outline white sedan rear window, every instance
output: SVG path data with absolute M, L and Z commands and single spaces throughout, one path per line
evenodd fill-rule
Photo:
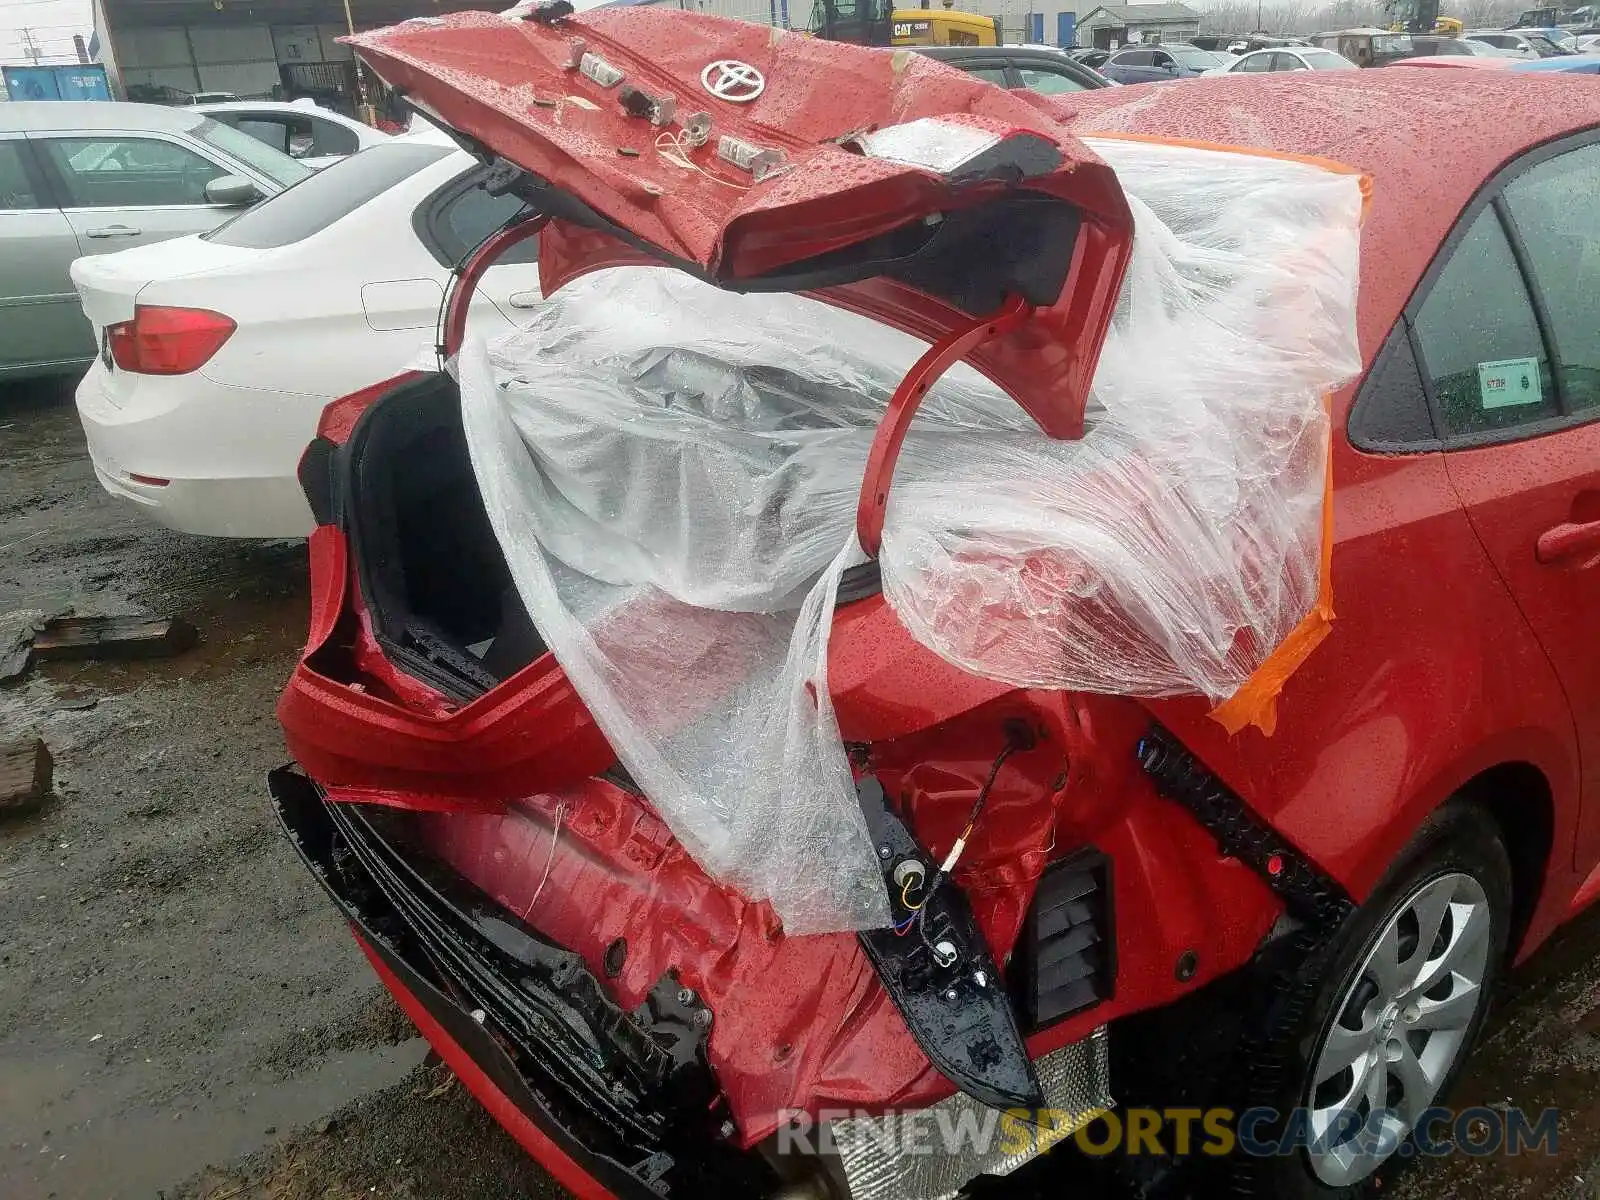
M 216 244 L 255 249 L 272 249 L 296 243 L 330 225 L 417 172 L 452 152 L 452 146 L 395 140 L 371 148 L 332 165 L 203 236 Z

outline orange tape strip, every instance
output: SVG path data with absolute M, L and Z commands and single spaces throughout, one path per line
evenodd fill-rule
M 1253 725 L 1269 738 L 1276 729 L 1276 700 L 1289 677 L 1296 671 L 1331 631 L 1335 615 L 1332 596 L 1331 561 L 1334 541 L 1331 396 L 1324 399 L 1330 415 L 1326 460 L 1319 567 L 1319 593 L 1313 608 L 1233 695 L 1214 708 L 1209 715 L 1231 735 Z

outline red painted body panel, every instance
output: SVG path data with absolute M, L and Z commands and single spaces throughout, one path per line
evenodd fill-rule
M 1380 877 L 1426 815 L 1481 771 L 1501 763 L 1528 762 L 1542 773 L 1554 800 L 1554 843 L 1538 905 L 1518 953 L 1524 958 L 1572 912 L 1574 897 L 1600 851 L 1595 833 L 1578 846 L 1578 824 L 1600 822 L 1600 793 L 1581 804 L 1578 746 L 1571 707 L 1547 655 L 1461 507 L 1461 480 L 1442 454 L 1386 458 L 1363 455 L 1341 438 L 1335 440 L 1335 623 L 1332 634 L 1290 681 L 1280 699 L 1278 732 L 1270 741 L 1249 730 L 1230 742 L 1194 702 L 1174 701 L 1156 706 L 1161 719 L 1288 836 L 1362 897 Z M 1468 201 L 1503 166 L 1532 146 L 1600 124 L 1600 89 L 1498 72 L 1421 72 L 1397 66 L 1380 70 L 1202 78 L 1180 88 L 1130 87 L 1052 98 L 1082 136 L 1120 132 L 1244 146 L 1269 152 L 1321 156 L 1361 169 L 1373 177 L 1370 209 L 1363 228 L 1358 333 L 1369 365 Z M 1551 454 L 1580 463 L 1594 440 L 1576 431 L 1481 452 L 1490 489 L 1513 493 L 1529 468 L 1518 456 Z M 1334 399 L 1335 424 L 1341 430 L 1358 387 L 1352 384 Z M 1521 545 L 1501 548 L 1533 570 L 1534 544 L 1526 531 Z M 1572 651 L 1592 670 L 1593 650 L 1574 646 Z
M 751 903 L 705 876 L 642 799 L 608 780 L 592 779 L 573 787 L 536 794 L 498 814 L 428 814 L 415 817 L 420 840 L 518 916 L 581 956 L 600 978 L 606 949 L 617 937 L 627 941 L 626 966 L 609 985 L 623 1008 L 634 1008 L 670 968 L 717 1013 L 709 1057 L 744 1141 L 755 1142 L 775 1131 L 783 1110 L 925 1105 L 954 1091 L 915 1044 L 852 934 L 785 937 L 769 905 Z M 1014 942 L 1037 876 L 1057 850 L 1091 842 L 1116 860 L 1115 895 L 1120 959 L 1115 998 L 1032 1039 L 1036 1055 L 1081 1037 L 1107 1020 L 1201 985 L 1250 953 L 1277 914 L 1263 885 L 1239 864 L 1220 860 L 1207 835 L 1154 795 L 1134 763 L 1133 746 L 1147 718 L 1115 704 L 1095 714 L 1058 696 L 1014 693 L 953 726 L 874 748 L 870 765 L 905 808 L 924 843 L 941 855 L 957 835 L 999 743 L 999 720 L 1012 715 L 1050 724 L 1039 747 L 1012 758 L 995 783 L 986 818 L 957 871 L 993 949 L 1003 959 Z M 1200 971 L 1187 985 L 1174 981 L 1174 963 L 1186 949 L 1198 954 Z
M 1600 547 L 1593 535 L 1600 527 L 1600 427 L 1592 424 L 1511 445 L 1455 452 L 1448 456 L 1448 472 L 1473 526 L 1504 581 L 1544 648 L 1574 714 L 1582 772 L 1581 792 L 1587 798 L 1600 798 L 1600 653 L 1596 653 L 1592 620 L 1600 590 Z M 1593 863 L 1600 854 L 1600 803 L 1585 803 L 1573 864 Z M 1566 526 L 1578 534 L 1568 550 L 1539 554 L 1541 538 Z
M 957 872 L 998 960 L 1009 954 L 1038 874 L 1052 857 L 1090 842 L 1112 858 L 1118 964 L 1115 997 L 1031 1040 L 1036 1054 L 1081 1037 L 1104 1020 L 1165 1003 L 1246 961 L 1279 912 L 1269 892 L 1179 809 L 1154 795 L 1132 752 L 1152 712 L 1294 843 L 1359 896 L 1370 890 L 1425 815 L 1479 772 L 1507 761 L 1533 764 L 1547 781 L 1555 803 L 1555 850 L 1523 953 L 1565 917 L 1597 848 L 1580 838 L 1579 742 L 1571 705 L 1592 725 L 1588 677 L 1562 679 L 1534 630 L 1564 614 L 1580 636 L 1587 568 L 1539 569 L 1521 544 L 1546 524 L 1577 518 L 1563 496 L 1587 482 L 1595 448 L 1569 441 L 1543 464 L 1508 460 L 1502 448 L 1447 464 L 1442 454 L 1381 458 L 1334 439 L 1336 625 L 1280 696 L 1275 737 L 1250 730 L 1230 739 L 1196 699 L 1152 703 L 1018 690 L 967 675 L 913 642 L 881 599 L 858 601 L 836 615 L 829 672 L 841 728 L 928 847 L 947 850 L 1001 744 L 1001 721 L 1021 717 L 1039 737 L 1000 771 L 985 815 Z M 917 1105 L 952 1090 L 916 1047 L 851 936 L 786 938 L 766 904 L 752 904 L 706 877 L 639 796 L 597 775 L 613 758 L 563 674 L 547 656 L 480 700 L 457 709 L 385 664 L 362 615 L 342 534 L 326 527 L 312 537 L 313 636 L 279 707 L 291 750 L 335 798 L 376 800 L 422 810 L 412 818 L 435 851 L 511 910 L 600 969 L 608 944 L 626 938 L 627 961 L 613 988 L 627 1008 L 671 967 L 712 1007 L 711 1061 L 746 1144 L 769 1134 L 785 1107 Z M 1360 336 L 1369 363 L 1462 207 L 1490 174 L 1524 147 L 1600 121 L 1600 94 L 1565 81 L 1415 72 L 1402 81 L 1383 71 L 1208 79 L 1177 87 L 1108 89 L 1049 102 L 1082 132 L 1127 131 L 1329 157 L 1373 173 L 1376 185 L 1363 243 Z M 480 1099 L 543 1161 L 552 1161 L 488 1083 L 451 1058 Z M 1551 494 L 1517 516 L 1518 472 Z M 709 247 L 707 230 L 681 224 L 671 232 L 688 249 Z M 692 34 L 662 53 L 718 58 Z M 1198 975 L 1179 984 L 1173 965 L 1184 950 L 1198 954 Z M 766 66 L 767 31 L 752 28 L 745 56 Z M 1523 593 L 1545 586 L 1546 615 Z M 1339 429 L 1355 387 L 1335 400 Z

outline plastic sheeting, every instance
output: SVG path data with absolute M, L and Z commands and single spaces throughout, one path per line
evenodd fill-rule
M 854 535 L 855 508 L 872 433 L 896 384 L 925 347 L 887 328 L 798 296 L 736 296 L 661 268 L 619 268 L 579 279 L 549 299 L 528 329 L 461 354 L 462 413 L 480 487 L 524 603 L 620 757 L 685 847 L 714 876 L 774 905 L 791 934 L 886 924 L 887 902 L 828 694 L 827 641 L 840 576 L 863 557 Z M 1136 215 L 1135 253 L 1096 377 L 1084 439 L 1049 440 L 1010 399 L 965 366 L 948 373 L 922 405 L 899 458 L 879 554 L 885 595 L 914 637 L 965 670 L 1020 685 L 1139 695 L 1233 695 L 1316 602 L 1328 432 L 1324 395 L 1360 370 L 1354 323 L 1361 196 L 1358 178 L 1309 164 L 1167 145 L 1107 140 L 1090 143 L 1115 169 Z

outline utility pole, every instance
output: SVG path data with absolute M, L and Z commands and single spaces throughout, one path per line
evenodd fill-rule
M 36 65 L 43 56 L 43 52 L 37 43 L 31 27 L 20 27 L 19 32 L 24 56 Z
M 358 105 L 358 116 L 366 124 L 373 127 L 377 125 L 376 112 L 368 97 L 364 73 L 358 57 L 354 59 L 356 74 Z M 348 34 L 352 37 L 356 34 L 350 0 L 343 0 L 343 7 L 346 18 Z

